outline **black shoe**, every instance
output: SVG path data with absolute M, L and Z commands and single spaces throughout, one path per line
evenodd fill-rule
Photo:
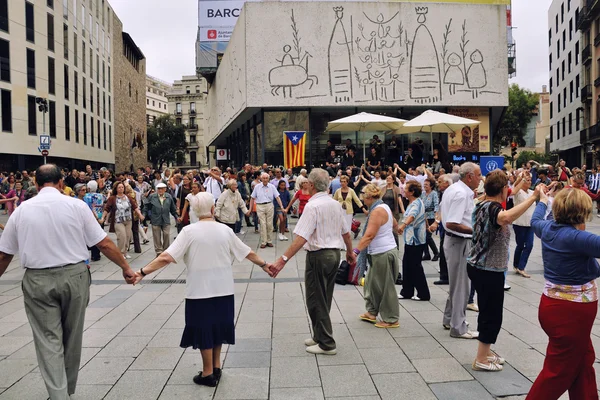
M 252 224 L 248 224 L 247 227 L 254 227 L 254 225 Z
M 436 254 L 431 260 L 432 262 L 436 262 L 439 261 L 439 254 Z
M 441 280 L 441 279 L 436 281 L 435 280 L 434 285 L 448 285 L 449 283 L 449 281 L 447 280 Z
M 96 257 L 98 258 L 91 258 L 92 263 L 93 262 L 100 261 L 101 257 Z
M 426 261 L 431 260 L 431 256 L 428 254 L 427 254 L 422 257 L 422 261 Z
M 216 378 L 214 373 L 208 376 L 204 377 L 202 376 L 202 372 L 199 372 L 199 374 L 193 377 L 193 382 L 196 384 L 211 387 L 216 387 L 217 383 L 217 378 Z
M 401 285 L 403 284 L 403 280 L 401 276 L 398 276 L 395 282 L 396 285 Z
M 359 233 L 358 229 L 355 233 L 354 231 L 354 239 L 356 239 L 358 237 Z
M 213 374 L 217 380 L 218 381 L 220 381 L 222 375 L 222 371 L 221 368 L 219 368 L 213 367 Z

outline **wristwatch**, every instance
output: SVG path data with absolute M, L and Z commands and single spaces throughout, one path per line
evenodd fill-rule
M 284 262 L 285 263 L 287 263 L 288 262 L 289 258 L 284 255 L 281 256 L 281 257 Z

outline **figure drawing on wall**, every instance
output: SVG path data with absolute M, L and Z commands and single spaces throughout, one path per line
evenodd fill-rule
M 429 29 L 425 24 L 428 11 L 428 7 L 416 7 L 415 9 L 418 16 L 417 21 L 419 25 L 415 32 L 414 38 L 412 42 L 410 58 L 410 97 L 418 102 L 422 104 L 436 102 L 442 100 L 440 64 L 436 47 L 432 34 Z
M 312 56 L 306 50 L 301 57 L 301 51 L 299 31 L 294 16 L 294 12 L 292 9 L 291 22 L 292 20 L 293 41 L 295 52 L 295 56 L 291 54 L 292 48 L 289 44 L 284 44 L 282 59 L 277 60 L 280 64 L 269 71 L 269 82 L 271 86 L 271 94 L 278 97 L 282 88 L 283 98 L 292 97 L 292 88 L 301 86 L 307 82 L 310 82 L 308 89 L 312 89 L 315 84 L 319 84 L 317 75 L 309 75 L 309 60 Z
M 330 95 L 335 97 L 335 102 L 347 102 L 351 100 L 353 96 L 352 79 L 351 71 L 352 71 L 351 45 L 352 41 L 348 40 L 348 36 L 343 21 L 343 13 L 344 7 L 333 7 L 336 19 L 332 32 L 328 48 L 328 67 L 329 75 Z

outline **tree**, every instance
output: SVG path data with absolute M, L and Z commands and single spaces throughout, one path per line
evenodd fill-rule
M 180 125 L 175 125 L 174 119 L 169 114 L 155 119 L 152 125 L 148 127 L 147 133 L 148 149 L 148 158 L 153 164 L 155 168 L 159 168 L 163 163 L 175 162 L 177 153 L 186 150 L 187 146 L 184 127 Z
M 522 164 L 528 163 L 527 162 L 532 160 L 537 162 L 541 164 L 550 163 L 551 161 L 551 157 L 544 153 L 539 153 L 532 151 L 521 151 L 518 155 L 515 165 L 518 169 Z
M 494 138 L 494 152 L 498 154 L 502 146 L 506 146 L 510 143 L 514 141 L 520 146 L 524 146 L 525 142 L 524 137 L 526 133 L 526 128 L 533 116 L 535 110 L 539 103 L 539 96 L 526 89 L 520 87 L 516 84 L 512 84 L 509 89 L 509 105 L 500 126 Z

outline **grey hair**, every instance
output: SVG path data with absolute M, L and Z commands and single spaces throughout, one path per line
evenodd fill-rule
M 227 188 L 232 188 L 230 187 L 234 184 L 237 184 L 237 181 L 234 179 L 229 179 L 227 182 Z
M 447 174 L 443 176 L 449 176 L 453 183 L 457 183 L 460 179 L 460 175 L 457 173 L 453 173 L 451 174 Z
M 459 169 L 458 173 L 460 177 L 460 179 L 464 179 L 469 173 L 474 173 L 475 169 L 480 168 L 475 164 L 471 162 L 466 162 L 459 167 Z
M 454 181 L 453 178 L 447 174 L 443 175 L 438 178 L 451 185 L 455 182 Z
M 320 168 L 316 168 L 311 171 L 308 178 L 309 182 L 312 182 L 318 192 L 324 192 L 328 191 L 330 182 L 329 177 L 329 173 L 325 170 Z
M 421 166 L 420 166 L 416 168 L 416 170 L 420 175 L 424 175 L 425 173 L 424 168 Z
M 205 192 L 200 192 L 192 197 L 191 205 L 192 207 L 192 211 L 196 214 L 198 218 L 205 218 L 213 216 L 214 198 L 211 193 Z
M 301 169 L 300 172 L 300 174 L 306 174 L 307 172 L 307 170 L 305 169 Z
M 296 179 L 296 187 L 299 189 L 301 189 L 302 184 L 308 182 L 308 179 L 301 175 Z
M 261 173 L 260 177 L 261 179 L 265 176 L 269 178 L 270 178 L 269 174 L 265 172 L 264 172 L 262 173 Z

